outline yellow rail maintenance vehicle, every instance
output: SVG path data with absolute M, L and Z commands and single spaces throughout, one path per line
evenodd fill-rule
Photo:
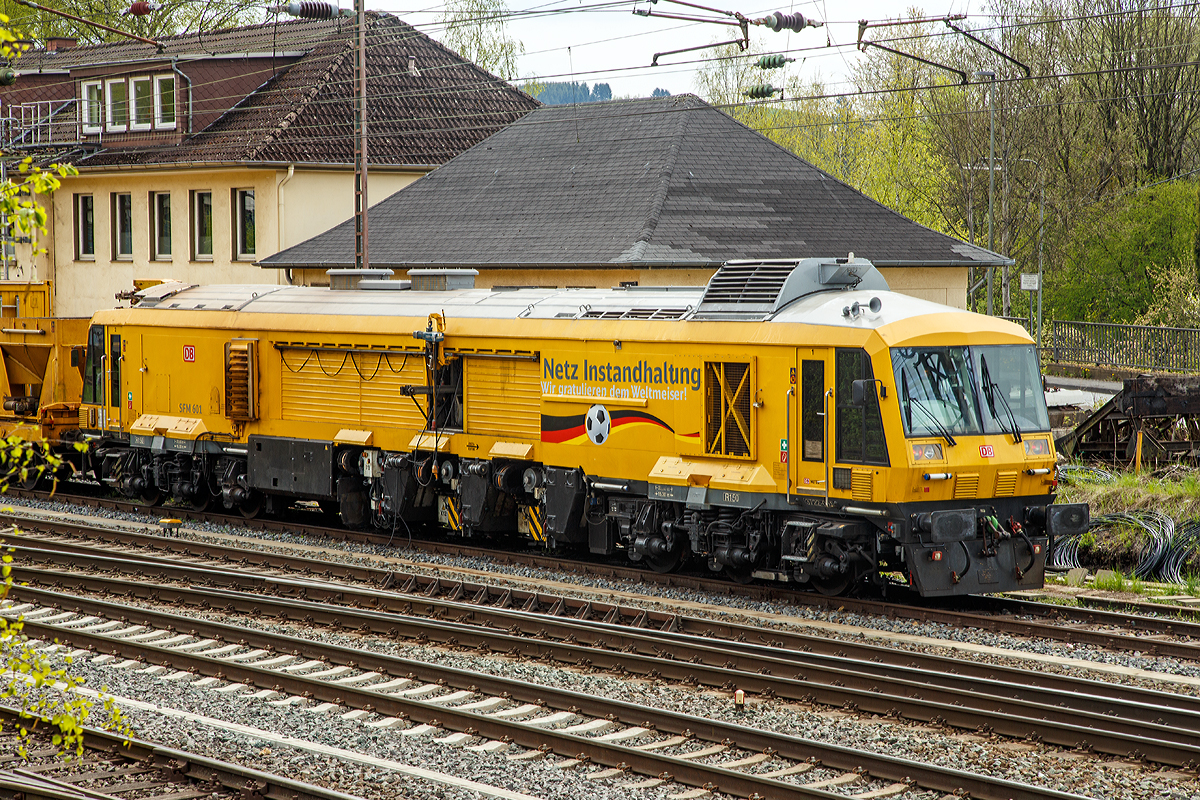
M 688 560 L 740 580 L 788 580 L 832 594 L 899 572 L 923 595 L 951 595 L 1041 586 L 1049 538 L 1087 527 L 1087 506 L 1054 504 L 1055 459 L 1034 345 L 1017 325 L 893 293 L 869 261 L 851 258 L 729 262 L 703 288 L 475 289 L 471 270 L 412 270 L 411 281 L 378 279 L 391 271 L 331 270 L 331 288 L 159 285 L 140 292 L 135 307 L 97 313 L 90 330 L 81 414 L 97 479 L 150 503 L 168 497 L 200 507 L 215 501 L 248 514 L 277 513 L 300 499 L 338 510 L 345 524 L 392 532 L 414 521 L 437 521 L 463 535 L 519 532 L 549 547 L 572 546 L 669 572 Z

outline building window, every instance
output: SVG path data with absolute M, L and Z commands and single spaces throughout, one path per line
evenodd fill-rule
M 193 191 L 192 196 L 192 246 L 193 260 L 213 260 L 213 222 L 212 191 Z
M 158 128 L 170 129 L 176 127 L 175 76 L 160 76 L 155 79 L 155 123 Z
M 108 81 L 106 85 L 107 89 L 107 130 L 111 132 L 122 132 L 128 129 L 128 85 L 124 79 Z
M 83 133 L 99 133 L 102 129 L 104 114 L 103 91 L 101 81 L 82 83 L 82 111 L 81 116 Z
M 151 194 L 152 234 L 151 240 L 152 248 L 152 257 L 159 260 L 171 260 L 172 252 L 171 223 L 171 195 L 167 192 Z
M 89 194 L 75 194 L 74 199 L 74 219 L 76 254 L 76 260 L 94 260 L 95 256 L 94 197 Z
M 137 130 L 147 130 L 151 128 L 154 117 L 154 93 L 151 79 L 147 77 L 131 79 L 132 89 L 132 111 L 130 123 L 130 129 Z
M 235 232 L 236 250 L 235 256 L 240 259 L 253 258 L 256 252 L 255 243 L 255 197 L 254 190 L 242 189 L 235 189 L 234 195 Z
M 132 199 L 129 193 L 112 193 L 112 224 L 113 254 L 114 260 L 128 260 L 132 258 L 132 246 L 133 242 L 132 229 Z

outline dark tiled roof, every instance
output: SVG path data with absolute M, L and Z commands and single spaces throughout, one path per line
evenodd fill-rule
M 320 41 L 342 29 L 353 30 L 352 20 L 298 20 L 281 17 L 278 22 L 195 33 L 186 33 L 161 39 L 162 50 L 152 45 L 124 39 L 107 43 L 53 51 L 33 50 L 21 56 L 14 66 L 19 71 L 76 69 L 81 67 L 107 64 L 121 65 L 147 61 L 153 62 L 199 55 L 209 56 L 246 53 L 293 52 L 307 51 Z
M 81 167 L 215 161 L 252 162 L 353 163 L 354 25 L 349 21 L 316 22 L 302 21 L 231 30 L 202 37 L 189 36 L 186 43 L 169 40 L 170 50 L 195 53 L 200 46 L 207 53 L 308 51 L 303 57 L 281 71 L 207 127 L 173 147 L 107 149 L 76 163 Z M 391 15 L 371 14 L 367 34 L 368 56 L 369 156 L 371 164 L 440 165 L 539 106 L 538 102 Z M 114 57 L 136 58 L 147 45 L 125 44 L 87 48 L 90 52 L 112 49 Z M 416 75 L 409 74 L 409 56 L 413 56 Z
M 370 257 L 372 265 L 401 269 L 426 265 L 466 266 L 573 265 L 711 266 L 732 259 L 831 257 L 853 252 L 884 266 L 960 266 L 1010 262 L 1003 257 L 926 228 L 881 205 L 695 97 L 686 95 L 669 98 L 541 108 L 370 209 Z M 351 265 L 354 260 L 353 220 L 261 261 L 267 267 L 322 268 Z

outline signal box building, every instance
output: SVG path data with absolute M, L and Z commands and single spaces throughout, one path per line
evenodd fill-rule
M 896 291 L 953 306 L 965 307 L 969 269 L 1012 263 L 1009 259 L 922 226 L 853 189 L 692 95 L 540 108 L 370 209 L 370 267 L 392 268 L 400 279 L 411 268 L 470 268 L 478 270 L 477 286 L 608 286 L 635 281 L 643 285 L 703 285 L 725 260 L 854 256 L 869 258 Z M 261 266 L 316 276 L 328 269 L 354 267 L 354 233 L 352 221 L 260 260 Z
M 9 161 L 31 155 L 38 162 L 70 161 L 79 169 L 48 202 L 50 235 L 38 243 L 48 252 L 34 259 L 27 244 L 16 246 L 16 262 L 5 262 L 0 278 L 54 282 L 56 315 L 80 316 L 115 305 L 114 294 L 132 290 L 136 282 L 172 279 L 198 284 L 289 282 L 287 271 L 265 275 L 254 262 L 353 217 L 354 149 L 353 112 L 355 29 L 352 20 L 281 20 L 277 22 L 166 38 L 159 47 L 130 40 L 79 48 L 70 40 L 52 40 L 15 61 L 16 83 L 0 89 L 0 143 Z M 371 13 L 367 31 L 370 197 L 383 199 L 539 106 L 536 101 L 393 16 Z

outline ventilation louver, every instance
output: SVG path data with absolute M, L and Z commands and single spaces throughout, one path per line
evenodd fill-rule
M 257 419 L 256 354 L 257 340 L 234 339 L 225 345 L 225 416 L 230 419 L 240 421 L 252 421 Z

